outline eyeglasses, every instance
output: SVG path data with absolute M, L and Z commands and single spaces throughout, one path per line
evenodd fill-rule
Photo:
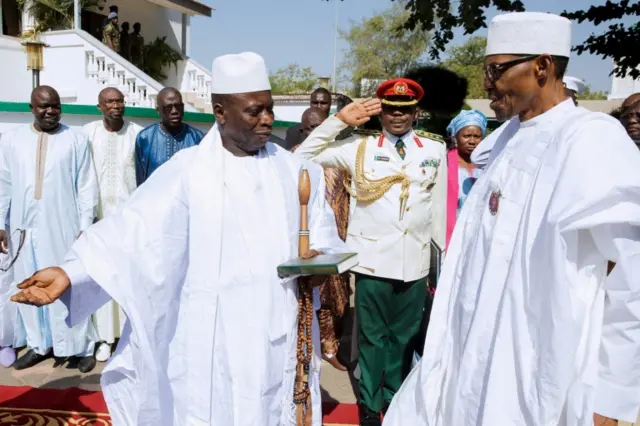
M 527 62 L 535 59 L 540 55 L 531 55 L 500 63 L 495 63 L 489 64 L 484 67 L 484 75 L 490 82 L 494 83 L 499 80 L 506 71 L 511 68 L 519 64 Z
M 176 104 L 172 104 L 164 105 L 160 107 L 164 112 L 169 113 L 175 108 L 176 110 L 181 111 L 184 109 L 184 103 L 174 103 Z
M 18 229 L 13 232 L 10 239 L 10 243 L 15 240 L 19 233 L 19 242 L 16 250 L 15 251 L 15 255 L 12 259 L 7 266 L 0 267 L 0 271 L 5 272 L 9 271 L 15 263 L 17 259 L 20 254 L 21 250 L 24 245 L 26 237 L 26 233 L 23 229 Z

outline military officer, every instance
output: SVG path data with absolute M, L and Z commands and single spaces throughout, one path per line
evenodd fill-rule
M 109 47 L 117 53 L 120 53 L 120 32 L 118 26 L 118 16 L 116 12 L 111 12 L 108 16 L 108 23 L 103 29 L 103 43 Z
M 358 317 L 359 364 L 361 369 L 360 390 L 360 421 L 362 425 L 380 425 L 380 417 L 410 370 L 412 351 L 409 344 L 419 330 L 427 288 L 426 278 L 430 268 L 430 243 L 432 238 L 444 248 L 446 196 L 446 146 L 440 136 L 411 129 L 417 113 L 416 105 L 425 92 L 414 80 L 399 78 L 383 82 L 376 91 L 377 98 L 350 104 L 316 128 L 298 148 L 296 154 L 327 167 L 345 169 L 352 177 L 351 194 L 355 204 L 351 214 L 346 241 L 351 251 L 359 253 L 360 263 L 356 271 L 356 313 Z M 335 141 L 339 133 L 349 126 L 360 126 L 378 114 L 382 124 L 383 132 L 357 131 L 345 139 Z
M 144 39 L 141 33 L 141 24 L 137 21 L 133 26 L 133 33 L 131 33 L 129 42 L 130 46 L 130 54 L 131 62 L 135 65 L 140 68 L 143 66 L 144 60 Z

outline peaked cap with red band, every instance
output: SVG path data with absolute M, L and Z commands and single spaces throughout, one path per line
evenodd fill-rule
M 383 104 L 395 106 L 408 106 L 415 105 L 421 100 L 424 95 L 424 90 L 418 83 L 413 80 L 405 78 L 396 78 L 381 83 L 376 92 L 376 96 L 380 99 Z M 395 98 L 393 100 L 387 99 L 389 97 Z M 400 98 L 408 98 L 405 100 Z

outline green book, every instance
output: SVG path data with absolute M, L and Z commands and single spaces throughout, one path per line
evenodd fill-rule
M 294 275 L 325 275 L 340 274 L 349 270 L 358 265 L 358 258 L 356 253 L 343 253 L 339 254 L 322 254 L 310 259 L 303 259 L 299 257 L 286 262 L 277 267 L 278 275 L 282 278 Z

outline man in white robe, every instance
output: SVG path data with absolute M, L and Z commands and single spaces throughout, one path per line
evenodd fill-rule
M 102 90 L 99 95 L 98 102 L 98 107 L 103 114 L 103 119 L 89 123 L 83 127 L 83 132 L 88 136 L 96 170 L 99 190 L 99 198 L 97 219 L 100 220 L 116 212 L 124 203 L 136 188 L 135 161 L 135 146 L 136 138 L 142 127 L 132 122 L 124 120 L 125 109 L 124 96 L 118 89 L 109 87 Z M 120 335 L 126 319 L 123 312 L 114 301 L 109 301 L 92 316 L 98 334 L 99 344 L 95 355 L 98 362 L 105 362 L 111 356 L 112 346 Z
M 13 282 L 12 265 L 14 248 L 9 240 L 2 247 L 6 253 L 0 253 L 0 365 L 7 368 L 11 366 L 15 361 L 16 357 L 15 351 L 13 347 L 15 334 L 17 313 L 16 305 L 9 301 L 10 296 L 15 293 L 15 287 Z M 10 234 L 8 216 L 5 221 L 5 225 L 4 229 Z M 0 136 L 0 144 L 2 143 L 1 134 Z
M 309 215 L 312 256 L 320 252 L 347 251 L 337 233 L 334 215 L 325 198 L 323 169 L 269 142 L 274 116 L 267 68 L 262 58 L 253 52 L 217 57 L 212 66 L 212 100 L 216 123 L 199 146 L 183 150 L 159 168 L 133 195 L 120 211 L 94 225 L 79 238 L 62 268 L 47 268 L 19 286 L 25 289 L 12 300 L 40 305 L 61 297 L 70 309 L 69 322 L 81 321 L 112 297 L 124 310 L 128 319 L 116 351 L 103 373 L 101 384 L 114 424 L 144 426 L 234 426 L 245 425 L 276 426 L 296 424 L 293 397 L 296 360 L 297 324 L 297 280 L 278 278 L 276 266 L 297 256 L 299 219 L 298 180 L 302 168 L 309 170 L 311 185 Z M 314 355 L 309 376 L 313 405 L 313 426 L 321 425 L 319 374 L 320 363 L 318 329 L 314 314 Z
M 60 123 L 61 106 L 58 94 L 52 87 L 41 86 L 33 90 L 30 107 L 34 116 L 34 124 L 21 126 L 4 134 L 0 146 L 0 218 L 5 218 L 10 209 L 11 237 L 6 231 L 0 231 L 0 241 L 16 236 L 11 245 L 16 245 L 23 231 L 25 236 L 25 243 L 12 269 L 13 279 L 19 282 L 29 277 L 39 269 L 59 264 L 78 236 L 93 223 L 97 201 L 97 184 L 87 137 Z M 95 365 L 94 353 L 95 331 L 90 321 L 85 320 L 70 328 L 64 323 L 68 311 L 60 301 L 47 307 L 19 306 L 18 326 L 27 336 L 20 336 L 15 346 L 27 346 L 29 350 L 13 364 L 16 370 L 31 367 L 51 355 L 58 357 L 76 357 L 78 369 L 83 372 L 91 371 Z
M 486 172 L 475 184 L 461 212 L 446 257 L 434 303 L 422 359 L 394 399 L 384 421 L 384 426 L 425 426 L 466 425 L 571 426 L 616 425 L 616 419 L 635 422 L 640 402 L 640 154 L 619 123 L 609 116 L 579 108 L 565 96 L 562 79 L 571 50 L 571 23 L 560 16 L 540 13 L 517 13 L 496 16 L 489 27 L 485 66 L 485 85 L 498 119 L 509 121 L 491 135 L 494 143 Z M 608 261 L 618 264 L 607 280 Z

